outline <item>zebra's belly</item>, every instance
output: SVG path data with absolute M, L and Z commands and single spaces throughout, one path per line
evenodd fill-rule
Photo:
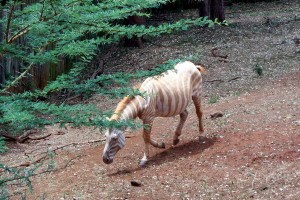
M 158 102 L 156 109 L 156 116 L 161 117 L 169 117 L 173 116 L 178 115 L 184 111 L 187 107 L 188 106 L 190 101 L 185 102 L 180 104 L 178 103 L 174 103 L 174 106 L 169 106 L 168 104 L 164 104 L 160 102 Z

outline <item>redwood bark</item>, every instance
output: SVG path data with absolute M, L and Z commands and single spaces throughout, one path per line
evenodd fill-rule
M 224 1 L 222 0 L 203 0 L 200 2 L 199 9 L 199 16 L 202 17 L 208 16 L 210 20 L 215 20 L 216 18 L 221 22 L 225 20 L 224 3 Z
M 144 25 L 146 24 L 146 20 L 145 17 L 137 16 L 129 16 L 125 21 L 124 25 Z M 125 46 L 131 46 L 136 47 L 143 48 L 143 39 L 144 38 L 135 36 L 136 37 L 134 37 L 130 39 L 126 38 L 125 41 Z

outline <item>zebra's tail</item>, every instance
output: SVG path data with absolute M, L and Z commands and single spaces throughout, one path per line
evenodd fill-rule
M 195 65 L 200 72 L 204 74 L 207 74 L 207 70 L 201 65 Z

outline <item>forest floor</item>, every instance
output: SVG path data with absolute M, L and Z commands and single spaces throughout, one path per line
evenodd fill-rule
M 182 134 L 180 142 L 175 148 L 171 148 L 173 133 L 178 122 L 178 117 L 156 119 L 152 130 L 154 139 L 166 142 L 166 149 L 151 148 L 151 158 L 147 166 L 142 168 L 137 165 L 143 154 L 144 146 L 141 130 L 127 132 L 126 145 L 117 155 L 112 164 L 106 166 L 102 161 L 102 153 L 104 146 L 103 136 L 98 129 L 49 127 L 41 134 L 50 136 L 42 140 L 31 140 L 23 144 L 7 143 L 10 148 L 0 159 L 0 163 L 5 163 L 9 166 L 18 166 L 44 159 L 44 165 L 37 169 L 38 174 L 30 178 L 33 188 L 32 193 L 26 186 L 8 185 L 12 199 L 20 199 L 24 196 L 29 199 L 185 199 L 300 199 L 300 18 L 300 5 L 296 1 L 277 1 L 269 3 L 239 4 L 226 8 L 226 17 L 230 25 L 226 27 L 200 28 L 193 28 L 187 31 L 154 38 L 146 38 L 143 49 L 131 48 L 121 48 L 112 55 L 113 59 L 105 61 L 111 72 L 120 69 L 127 71 L 150 68 L 167 60 L 191 56 L 205 66 L 208 72 L 204 77 L 203 89 L 204 133 L 199 137 L 196 117 L 193 105 L 189 107 L 189 115 Z M 88 103 L 96 103 L 100 109 L 113 109 L 119 100 L 107 100 L 100 96 L 95 96 Z M 196 17 L 197 10 L 188 10 L 171 15 L 163 14 L 161 18 L 173 20 L 184 17 Z M 257 67 L 262 68 L 263 75 L 259 76 L 256 72 Z M 222 113 L 223 117 L 211 117 L 216 113 Z

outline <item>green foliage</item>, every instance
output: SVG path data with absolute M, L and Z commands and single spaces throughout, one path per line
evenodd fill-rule
M 26 130 L 38 127 L 42 127 L 45 125 L 50 125 L 58 123 L 64 124 L 67 123 L 73 123 L 74 126 L 85 125 L 97 125 L 101 126 L 103 125 L 101 121 L 105 115 L 105 113 L 103 113 L 97 109 L 92 105 L 84 105 L 80 104 L 71 106 L 72 105 L 64 105 L 66 104 L 57 105 L 39 101 L 34 101 L 34 99 L 24 98 L 17 95 L 13 95 L 8 97 L 1 97 L 0 101 L 2 105 L 1 107 L 2 118 L 0 118 L 0 123 L 6 126 L 7 132 L 13 133 L 17 133 Z M 90 116 L 94 118 L 92 123 L 89 121 Z
M 212 104 L 217 103 L 218 102 L 220 98 L 219 95 L 215 94 L 216 95 L 212 95 L 209 100 L 209 103 Z
M 20 186 L 24 185 L 28 187 L 31 192 L 33 188 L 30 180 L 30 176 L 31 177 L 35 175 L 35 171 L 40 167 L 40 165 L 36 165 L 31 168 L 12 168 L 0 163 L 1 176 L 0 179 L 0 199 L 9 199 L 9 194 L 10 196 L 9 189 L 9 184 L 14 184 L 20 187 Z M 17 194 L 23 196 L 24 194 L 17 192 L 19 191 L 17 191 L 12 192 L 16 195 Z
M 263 74 L 263 66 L 256 64 L 258 65 L 255 65 L 253 69 L 254 71 L 255 72 L 260 76 L 264 75 Z
M 0 137 L 0 153 L 4 153 L 7 149 L 6 145 L 5 144 L 4 138 L 2 137 Z

